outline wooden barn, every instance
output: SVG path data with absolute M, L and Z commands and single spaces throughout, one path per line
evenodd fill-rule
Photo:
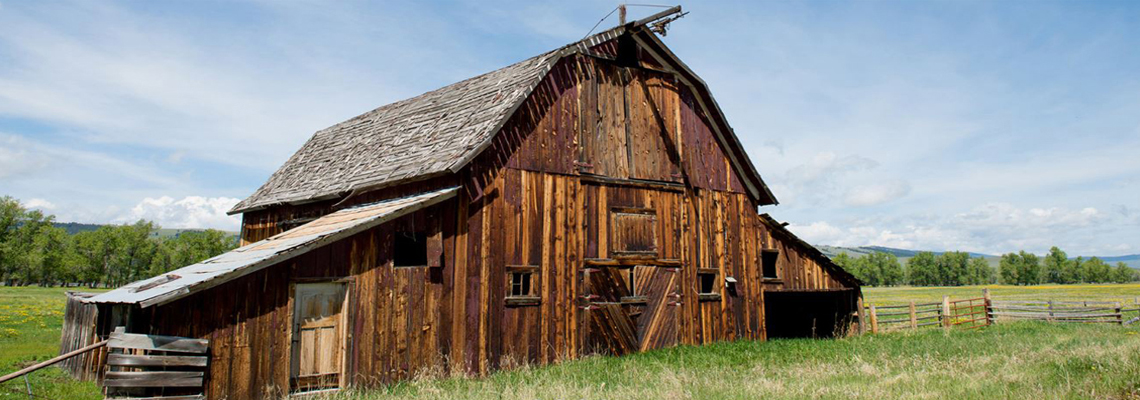
M 206 339 L 209 361 L 202 384 L 208 399 L 248 399 L 379 384 L 407 378 L 424 369 L 478 373 L 525 363 L 549 363 L 594 353 L 623 354 L 684 344 L 784 336 L 833 336 L 850 328 L 861 297 L 859 282 L 758 208 L 776 203 L 703 81 L 666 47 L 651 26 L 660 15 L 618 27 L 492 72 L 376 109 L 315 133 L 265 184 L 231 211 L 242 214 L 242 247 L 212 259 L 77 301 L 97 310 L 81 319 L 91 326 L 63 347 L 79 347 L 121 326 L 129 333 Z

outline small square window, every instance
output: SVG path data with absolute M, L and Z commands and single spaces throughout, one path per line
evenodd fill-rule
M 717 279 L 719 271 L 715 269 L 707 269 L 703 268 L 698 270 L 697 276 L 698 292 L 698 300 L 703 301 L 716 301 L 721 299 L 721 295 L 718 286 L 719 281 Z
M 699 286 L 699 294 L 705 295 L 708 294 L 717 294 L 716 287 L 716 273 L 708 272 L 700 272 L 698 274 Z
M 531 282 L 532 276 L 532 272 L 512 272 L 511 275 L 509 296 L 514 297 L 531 296 L 532 294 L 531 288 L 532 288 Z
M 539 291 L 537 277 L 538 266 L 508 266 L 506 272 L 506 280 L 505 284 L 506 294 L 506 304 L 510 306 L 518 306 L 535 305 L 539 304 Z
M 393 265 L 396 267 L 416 267 L 427 266 L 427 235 L 421 232 L 395 232 L 393 246 L 392 250 L 394 254 L 393 259 Z
M 768 279 L 777 279 L 777 263 L 779 254 L 779 250 L 763 250 L 761 254 L 762 256 L 762 268 L 763 278 Z

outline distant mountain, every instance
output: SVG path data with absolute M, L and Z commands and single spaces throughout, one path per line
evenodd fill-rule
M 834 257 L 841 253 L 845 253 L 849 256 L 858 258 L 876 252 L 880 252 L 892 254 L 899 258 L 903 262 L 910 258 L 915 256 L 921 250 L 909 250 L 878 246 L 841 247 L 839 246 L 817 245 L 816 247 L 823 253 L 829 257 Z M 1140 269 L 1140 254 L 1132 255 L 1105 257 L 1097 257 L 1106 262 L 1113 265 L 1119 262 L 1123 262 L 1133 268 Z M 1001 256 L 970 252 L 970 257 L 982 257 L 987 259 L 991 265 L 997 265 Z M 943 251 L 930 251 L 936 255 L 944 253 Z M 1085 260 L 1093 256 L 1084 256 Z
M 73 235 L 81 232 L 90 231 L 94 231 L 103 225 L 95 224 L 91 224 L 68 222 L 60 223 L 62 222 L 55 222 L 52 226 L 63 228 L 65 229 L 67 233 Z
M 908 258 L 913 257 L 923 250 L 913 250 L 901 249 L 879 246 L 842 247 L 838 246 L 818 245 L 817 248 L 822 252 L 829 257 L 834 257 L 841 253 L 845 253 L 853 257 L 859 257 L 877 252 L 892 254 L 901 258 Z M 998 257 L 991 255 L 973 252 L 969 253 L 971 257 Z M 944 253 L 943 251 L 930 251 L 937 255 Z
M 1118 262 L 1123 262 L 1134 268 L 1140 269 L 1140 254 L 1133 254 L 1135 255 L 1130 255 L 1110 257 L 1099 257 L 1103 260 L 1111 264 L 1114 264 Z
M 97 230 L 104 225 L 100 224 L 91 224 L 68 222 L 57 222 L 53 224 L 56 227 L 64 228 L 68 234 L 76 234 L 82 232 Z M 167 229 L 163 228 L 151 232 L 150 236 L 156 238 L 169 238 L 179 236 L 181 233 L 191 231 L 203 231 L 206 229 Z M 227 231 L 225 232 L 235 237 L 239 236 L 238 232 Z
M 900 249 L 878 246 L 865 246 L 860 248 L 866 249 L 875 252 L 884 252 L 893 254 L 899 257 L 912 257 L 921 251 L 915 250 L 910 250 Z M 967 252 L 972 257 L 998 257 L 996 256 L 980 253 Z M 930 251 L 937 255 L 945 253 L 941 251 Z

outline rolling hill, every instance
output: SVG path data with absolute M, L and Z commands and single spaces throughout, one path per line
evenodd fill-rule
M 94 231 L 105 225 L 97 224 L 92 224 L 68 222 L 57 222 L 53 224 L 56 227 L 64 228 L 68 234 L 74 234 L 87 231 Z M 165 238 L 176 237 L 183 232 L 192 231 L 202 231 L 206 229 L 171 229 L 163 228 L 152 231 L 150 237 L 157 238 Z M 225 231 L 232 236 L 238 236 L 239 232 Z

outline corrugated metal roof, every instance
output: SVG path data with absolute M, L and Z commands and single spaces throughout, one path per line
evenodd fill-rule
M 337 211 L 295 228 L 272 237 L 228 252 L 196 264 L 181 268 L 156 277 L 135 282 L 105 293 L 83 300 L 92 303 L 116 303 L 139 304 L 143 307 L 170 302 L 194 292 L 215 286 L 300 255 L 323 245 L 339 240 L 455 196 L 458 186 L 401 198 L 387 200 Z

